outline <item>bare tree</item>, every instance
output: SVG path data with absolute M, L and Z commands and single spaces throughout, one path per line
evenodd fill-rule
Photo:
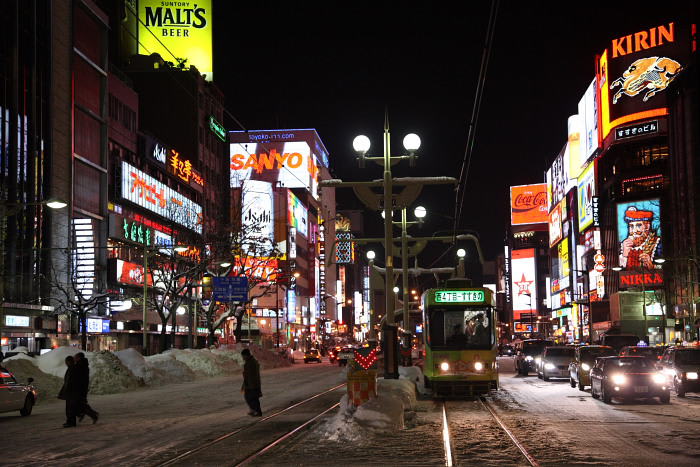
M 60 250 L 56 257 L 65 259 L 60 262 L 71 266 L 67 268 L 57 267 L 53 262 L 50 266 L 48 275 L 42 276 L 52 288 L 54 292 L 49 300 L 54 306 L 55 314 L 65 314 L 69 316 L 72 326 L 74 316 L 78 320 L 81 339 L 81 348 L 87 351 L 87 318 L 88 314 L 106 305 L 110 297 L 103 277 L 96 276 L 94 269 L 82 268 L 81 265 L 86 256 L 95 255 L 94 247 L 83 247 L 78 245 L 72 249 Z

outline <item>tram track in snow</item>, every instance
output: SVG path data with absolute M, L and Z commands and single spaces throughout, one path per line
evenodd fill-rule
M 457 411 L 451 414 L 452 409 L 448 407 L 447 401 L 443 400 L 440 407 L 443 426 L 442 431 L 442 439 L 444 450 L 444 465 L 448 467 L 461 465 L 461 460 L 473 462 L 473 458 L 467 459 L 461 459 L 467 455 L 459 455 L 460 440 L 456 436 L 456 431 L 450 426 L 455 424 L 453 419 L 458 415 Z M 540 463 L 528 450 L 501 418 L 489 402 L 484 397 L 480 397 L 476 400 L 483 413 L 488 415 L 487 419 L 493 422 L 498 426 L 498 430 L 506 435 L 509 443 L 517 449 L 520 459 L 525 461 L 529 465 L 533 467 L 540 467 Z M 481 430 L 473 430 L 476 432 L 484 432 L 485 428 L 482 424 Z M 481 446 L 482 450 L 489 449 Z M 483 444 L 487 444 L 486 439 Z M 469 449 L 465 452 L 469 454 Z
M 280 410 L 223 434 L 212 440 L 206 442 L 180 453 L 175 456 L 153 465 L 159 467 L 178 465 L 231 465 L 240 466 L 247 465 L 254 461 L 274 447 L 297 434 L 314 423 L 320 418 L 340 406 L 337 401 L 329 407 L 328 402 L 321 404 L 322 408 L 310 409 L 309 404 L 314 400 L 316 404 L 322 396 L 327 395 L 345 386 L 345 384 L 339 384 Z M 294 410 L 301 408 L 308 410 L 312 413 L 304 415 L 301 420 L 284 420 L 285 415 L 290 416 Z M 241 445 L 250 440 L 252 432 L 264 434 L 264 438 L 252 436 L 258 444 L 263 444 L 244 451 Z

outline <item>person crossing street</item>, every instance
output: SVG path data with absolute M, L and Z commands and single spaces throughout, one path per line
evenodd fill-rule
M 245 360 L 243 371 L 243 383 L 241 389 L 246 402 L 250 408 L 248 415 L 257 417 L 262 416 L 262 413 L 259 398 L 262 397 L 259 363 L 252 355 L 248 348 L 242 350 L 241 354 Z

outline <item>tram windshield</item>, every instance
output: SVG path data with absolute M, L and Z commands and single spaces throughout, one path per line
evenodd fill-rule
M 435 349 L 490 349 L 494 346 L 493 325 L 489 308 L 472 308 L 459 310 L 454 308 L 432 307 L 429 318 L 430 346 Z

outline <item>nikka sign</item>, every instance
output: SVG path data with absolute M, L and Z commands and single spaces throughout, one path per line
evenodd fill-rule
M 547 184 L 536 184 L 532 185 L 514 186 L 510 188 L 511 194 L 511 225 L 535 224 L 542 223 L 548 223 L 547 188 Z
M 646 271 L 642 271 L 638 272 L 634 271 L 621 271 L 619 279 L 620 283 L 619 285 L 620 289 L 625 289 L 633 287 L 647 288 L 647 289 L 663 287 L 664 282 L 661 270 L 650 270 Z

